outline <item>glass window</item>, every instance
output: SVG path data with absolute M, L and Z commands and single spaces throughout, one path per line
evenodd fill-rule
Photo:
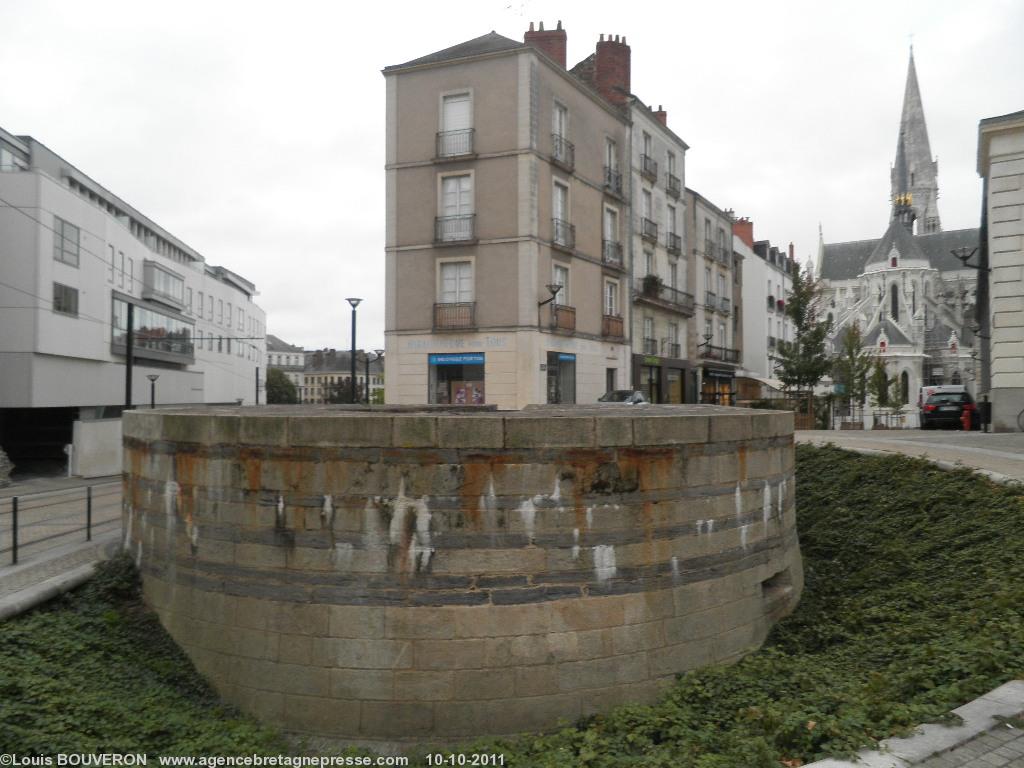
M 113 284 L 114 281 L 115 263 L 115 249 L 113 245 L 109 245 L 109 261 L 107 282 Z
M 575 354 L 552 352 L 547 352 L 547 387 L 548 403 L 562 403 L 571 404 L 576 402 L 575 370 L 576 366 Z
M 568 138 L 568 109 L 562 104 L 555 102 L 553 112 L 553 121 L 552 132 L 557 136 L 563 138 Z
M 133 344 L 140 349 L 148 349 L 191 356 L 193 351 L 192 339 L 193 329 L 191 324 L 148 308 L 136 305 L 134 309 L 134 335 Z M 118 346 L 126 346 L 127 338 L 127 302 L 115 298 L 113 303 L 112 342 Z
M 556 264 L 553 267 L 553 284 L 560 286 L 559 292 L 555 296 L 554 304 L 559 305 L 568 306 L 569 300 L 569 268 L 562 265 Z
M 670 288 L 678 290 L 678 262 L 671 262 L 669 266 L 670 278 Z
M 472 262 L 446 262 L 441 264 L 441 290 L 440 303 L 468 303 L 473 301 L 473 285 Z
M 222 299 L 217 299 L 218 313 L 217 323 L 223 324 L 224 320 L 224 303 Z
M 606 145 L 605 164 L 610 170 L 614 171 L 618 169 L 617 150 L 617 146 L 615 141 L 609 138 L 606 138 Z
M 449 95 L 443 98 L 442 117 L 442 132 L 459 131 L 464 131 L 472 127 L 472 106 L 469 92 Z M 447 154 L 462 154 L 470 150 L 455 151 L 457 147 L 451 147 L 452 151 Z
M 80 228 L 54 216 L 54 245 L 53 249 L 54 259 L 76 267 L 79 265 L 80 240 Z
M 676 210 L 674 206 L 668 204 L 667 208 L 666 221 L 666 230 L 669 235 L 675 234 L 676 230 Z
M 654 261 L 654 255 L 652 251 L 644 251 L 645 259 L 645 275 L 651 275 L 655 274 Z
M 618 283 L 609 280 L 605 282 L 605 289 L 604 314 L 611 316 L 618 316 Z
M 53 283 L 53 311 L 77 317 L 78 313 L 78 293 L 77 289 L 57 283 Z

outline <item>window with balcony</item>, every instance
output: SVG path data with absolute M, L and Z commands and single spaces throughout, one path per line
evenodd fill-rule
M 676 167 L 676 155 L 670 151 L 667 156 L 667 166 L 666 187 L 668 194 L 678 199 L 681 195 L 682 189 L 681 179 L 677 176 Z
M 569 268 L 559 264 L 553 264 L 552 284 L 559 286 L 559 290 L 555 295 L 553 303 L 556 305 L 569 305 Z
M 613 195 L 622 196 L 622 187 L 621 174 L 619 170 L 618 151 L 616 142 L 610 138 L 606 138 L 605 148 L 604 179 L 605 189 Z
M 669 264 L 669 282 L 671 290 L 679 290 L 678 279 L 678 263 L 672 260 Z
M 651 191 L 646 189 L 642 191 L 641 200 L 641 210 L 640 233 L 643 238 L 656 243 L 657 237 L 657 225 L 653 218 L 653 199 Z
M 574 236 L 574 228 L 569 219 L 569 190 L 567 185 L 556 181 L 553 186 L 552 210 L 553 226 L 552 241 L 554 245 L 570 250 L 575 247 Z
M 619 311 L 618 301 L 619 287 L 618 282 L 611 280 L 606 280 L 604 284 L 604 314 L 608 316 L 619 316 Z
M 55 260 L 77 267 L 79 266 L 80 246 L 80 231 L 78 227 L 54 215 L 54 226 L 53 255 Z
M 441 129 L 437 136 L 437 157 L 442 158 L 448 158 L 469 155 L 473 153 L 472 103 L 470 94 L 468 92 L 443 96 L 442 109 Z
M 653 181 L 657 176 L 657 163 L 652 156 L 653 150 L 651 135 L 645 132 L 642 135 L 642 153 L 640 159 L 640 168 L 641 174 Z
M 472 175 L 468 174 L 441 177 L 441 198 L 440 215 L 435 222 L 435 241 L 444 243 L 474 240 L 474 208 Z
M 658 355 L 658 345 L 654 329 L 654 318 L 648 316 L 643 318 L 643 353 L 649 355 Z
M 180 309 L 186 307 L 185 298 L 184 278 L 152 261 L 146 260 L 143 265 L 143 287 L 142 294 L 143 298 L 161 301 Z
M 568 140 L 569 132 L 568 120 L 569 121 L 568 108 L 555 101 L 553 109 L 552 136 L 552 160 L 564 168 L 571 171 L 574 167 L 574 145 Z
M 616 209 L 605 207 L 604 212 L 602 238 L 602 261 L 606 264 L 618 267 L 623 267 L 623 251 L 619 236 L 618 213 Z
M 475 313 L 473 265 L 469 260 L 458 262 L 444 262 L 440 263 L 439 300 L 435 305 L 434 328 L 439 329 L 475 328 Z

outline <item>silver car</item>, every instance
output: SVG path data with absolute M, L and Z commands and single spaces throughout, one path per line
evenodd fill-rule
M 606 393 L 597 400 L 600 403 L 634 405 L 646 405 L 650 402 L 647 398 L 641 391 L 623 389 L 625 390 L 613 390 Z

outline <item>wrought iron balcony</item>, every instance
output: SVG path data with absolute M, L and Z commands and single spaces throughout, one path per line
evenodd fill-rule
M 740 351 L 736 349 L 732 349 L 718 346 L 702 346 L 700 350 L 702 358 L 711 360 L 715 360 L 727 363 L 735 364 L 739 364 L 740 360 Z
M 653 242 L 657 242 L 658 231 L 658 227 L 657 223 L 650 219 L 642 217 L 640 221 L 640 233 L 643 238 Z
M 575 165 L 575 149 L 574 144 L 559 134 L 552 133 L 552 153 L 551 157 L 552 161 L 567 170 L 572 171 Z
M 724 266 L 731 266 L 732 248 L 724 244 L 718 244 L 718 259 Z
M 556 304 L 551 304 L 551 328 L 563 331 L 575 331 L 576 325 L 576 311 L 575 307 Z
M 773 349 L 776 347 L 776 343 L 777 339 L 773 336 L 767 336 L 767 345 L 769 349 Z
M 438 217 L 435 220 L 435 243 L 448 243 L 471 242 L 475 240 L 475 214 Z
M 714 259 L 715 257 L 715 250 L 714 243 L 710 239 L 706 239 L 704 243 L 704 255 L 709 258 Z
M 706 291 L 705 300 L 705 306 L 710 309 L 714 309 L 717 305 L 717 295 L 710 291 Z
M 731 313 L 731 302 L 729 298 L 724 296 L 719 298 L 719 308 L 721 312 L 727 313 Z
M 624 330 L 623 317 L 616 315 L 603 315 L 602 320 L 602 335 L 606 337 L 620 338 L 624 338 Z
M 678 256 L 682 251 L 682 240 L 681 236 L 672 232 L 668 232 L 666 235 L 666 245 L 668 252 Z
M 694 297 L 687 293 L 666 285 L 654 274 L 635 280 L 635 298 L 659 306 L 675 311 L 687 316 L 692 316 L 694 312 Z
M 433 329 L 437 330 L 466 329 L 475 328 L 475 302 L 457 302 L 453 303 L 434 303 Z
M 602 240 L 602 260 L 604 264 L 619 268 L 623 268 L 623 248 L 622 244 L 614 241 L 606 240 Z
M 665 357 L 680 358 L 681 350 L 680 344 L 676 342 L 668 342 L 665 346 Z
M 474 154 L 474 128 L 439 132 L 436 136 L 436 155 L 438 159 L 447 159 L 461 157 Z
M 552 218 L 552 244 L 556 247 L 571 251 L 575 249 L 575 226 L 567 221 L 557 218 Z
M 656 339 L 650 338 L 643 338 L 643 352 L 647 355 L 658 355 L 658 343 Z
M 658 170 L 658 164 L 653 158 L 645 154 L 640 155 L 641 165 L 641 174 L 652 181 L 657 180 Z
M 678 199 L 681 194 L 681 182 L 678 177 L 668 172 L 666 179 L 666 189 L 668 194 Z
M 622 176 L 620 172 L 608 166 L 604 166 L 604 185 L 607 192 L 618 197 L 622 197 L 623 193 L 622 182 Z

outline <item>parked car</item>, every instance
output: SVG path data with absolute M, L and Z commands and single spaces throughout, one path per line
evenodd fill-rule
M 970 395 L 966 392 L 941 392 L 928 397 L 921 411 L 921 429 L 932 429 L 944 426 L 954 428 L 962 428 L 962 415 L 965 410 L 970 413 L 972 430 L 980 427 L 980 413 Z
M 604 403 L 634 405 L 642 405 L 649 404 L 649 401 L 641 391 L 635 390 L 612 390 L 601 396 L 598 400 L 599 403 Z

